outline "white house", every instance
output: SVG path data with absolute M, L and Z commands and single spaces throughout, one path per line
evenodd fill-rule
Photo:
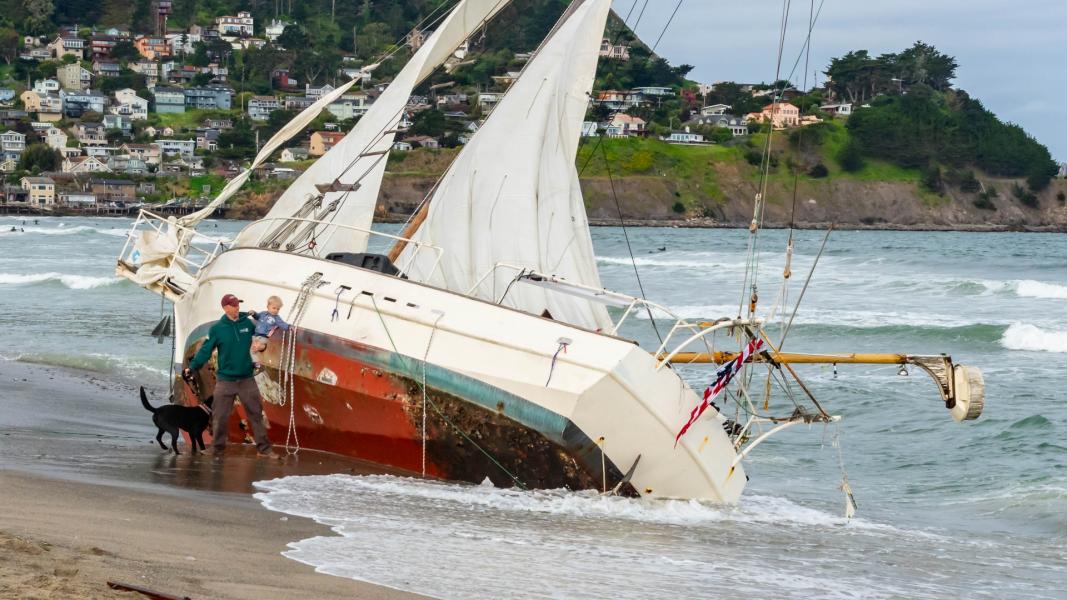
M 45 130 L 42 134 L 45 144 L 54 149 L 58 150 L 66 147 L 69 137 L 62 129 L 55 127 L 51 127 Z
M 247 102 L 247 111 L 250 118 L 257 121 L 267 121 L 271 112 L 281 108 L 281 103 L 277 97 L 273 96 L 255 96 Z
M 662 138 L 664 140 L 670 143 L 703 143 L 704 139 L 703 135 L 694 133 L 691 132 L 689 127 L 685 127 L 684 131 L 672 131 L 670 135 Z
M 68 173 L 87 173 L 110 172 L 110 170 L 105 162 L 99 158 L 94 156 L 76 156 L 63 159 L 62 171 Z
M 60 83 L 54 79 L 42 79 L 33 83 L 33 91 L 43 95 L 44 94 L 58 93 L 61 88 Z
M 852 112 L 852 103 L 833 103 L 819 106 L 820 110 L 834 117 L 841 117 L 846 118 L 850 116 Z
M 703 107 L 702 107 L 700 112 L 701 116 L 707 116 L 724 115 L 727 111 L 731 109 L 731 105 L 721 104 L 715 104 Z
M 606 131 L 609 137 L 620 137 L 644 135 L 646 130 L 646 122 L 639 117 L 633 116 L 623 113 L 616 113 L 609 123 Z
M 216 24 L 220 36 L 230 36 L 239 37 L 252 36 L 254 31 L 254 19 L 249 12 L 241 11 L 235 16 L 221 16 L 216 18 Z
M 412 150 L 412 144 L 408 142 L 404 141 L 395 141 L 392 146 L 392 149 L 396 151 L 402 151 L 404 152 Z
M 308 151 L 306 148 L 298 147 L 284 148 L 280 155 L 280 162 L 293 162 L 305 160 L 308 158 Z
M 183 140 L 161 139 L 157 143 L 163 156 L 175 154 L 180 155 L 182 158 L 191 159 L 195 153 L 196 140 Z
M 288 23 L 275 19 L 265 28 L 265 36 L 269 41 L 273 42 L 284 33 L 284 30 Z
M 126 116 L 133 120 L 144 120 L 148 118 L 148 112 L 149 104 L 148 100 L 137 96 L 136 91 L 129 88 L 115 91 L 115 99 L 116 105 L 111 108 L 111 113 Z

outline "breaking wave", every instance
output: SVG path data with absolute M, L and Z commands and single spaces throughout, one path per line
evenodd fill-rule
M 1022 280 L 1015 283 L 1015 293 L 1020 297 L 1026 297 L 1048 299 L 1067 299 L 1067 285 L 1060 285 L 1031 280 Z
M 1067 331 L 1046 330 L 1030 324 L 1020 323 L 1012 323 L 1004 333 L 1000 341 L 1002 346 L 1011 350 L 1034 351 L 1040 351 L 1058 353 L 1067 353 Z
M 18 274 L 0 273 L 0 285 L 27 285 L 59 283 L 72 290 L 87 290 L 120 283 L 123 279 L 115 277 L 101 277 L 65 274 L 53 272 L 34 274 Z
M 124 356 L 100 353 L 72 354 L 53 352 L 0 353 L 0 359 L 25 363 L 67 368 L 103 374 L 115 374 L 125 376 L 142 383 L 148 378 L 153 380 L 167 377 L 167 372 L 165 368 L 154 367 L 136 359 Z

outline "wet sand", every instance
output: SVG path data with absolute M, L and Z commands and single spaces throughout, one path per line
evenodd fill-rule
M 123 598 L 144 596 L 107 589 L 107 580 L 125 582 L 181 597 L 255 599 L 304 597 L 410 598 L 414 595 L 371 584 L 315 573 L 314 568 L 280 556 L 287 543 L 318 535 L 331 535 L 329 529 L 311 521 L 268 511 L 251 496 L 253 482 L 288 475 L 346 472 L 377 472 L 372 466 L 333 456 L 306 451 L 284 460 L 257 459 L 253 448 L 232 445 L 223 457 L 195 456 L 182 444 L 183 456 L 166 455 L 155 443 L 150 414 L 141 407 L 134 386 L 101 375 L 13 362 L 0 362 L 0 524 L 0 598 Z M 149 390 L 156 406 L 165 401 L 166 390 Z

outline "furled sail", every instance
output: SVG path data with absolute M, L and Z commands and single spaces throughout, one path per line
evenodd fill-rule
M 370 228 L 388 156 L 397 128 L 414 87 L 427 77 L 442 63 L 476 30 L 503 8 L 511 0 L 461 0 L 361 118 L 352 131 L 302 174 L 281 196 L 264 219 L 246 229 L 237 240 L 237 245 L 256 245 L 293 250 L 308 250 L 320 256 L 335 251 L 362 252 L 367 246 L 367 234 L 361 231 L 301 221 L 285 221 L 293 217 L 350 226 L 365 230 Z
M 426 217 L 411 238 L 416 242 L 437 246 L 444 251 L 439 265 L 434 254 L 407 244 L 396 261 L 410 278 L 491 301 L 502 301 L 506 305 L 592 329 L 612 326 L 605 306 L 585 299 L 519 283 L 509 286 L 518 274 L 515 269 L 495 267 L 505 263 L 551 275 L 576 283 L 601 288 L 575 163 L 582 123 L 587 109 L 610 0 L 575 0 L 515 83 L 446 172 L 429 200 Z

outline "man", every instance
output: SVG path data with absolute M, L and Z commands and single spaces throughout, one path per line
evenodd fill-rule
M 187 376 L 201 368 L 210 358 L 213 351 L 217 349 L 218 353 L 214 399 L 212 445 L 214 453 L 220 453 L 225 449 L 228 433 L 228 424 L 235 396 L 239 397 L 252 427 L 259 455 L 272 457 L 271 446 L 263 421 L 260 392 L 253 376 L 253 364 L 250 353 L 254 327 L 248 313 L 240 313 L 240 301 L 234 294 L 225 294 L 220 302 L 225 315 L 209 329 L 208 338 L 194 356 L 185 372 Z

